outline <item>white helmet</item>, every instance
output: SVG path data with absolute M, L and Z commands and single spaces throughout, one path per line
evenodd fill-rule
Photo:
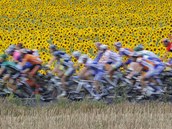
M 15 45 L 11 45 L 6 49 L 11 49 L 11 50 L 16 48 L 16 46 Z
M 114 45 L 115 46 L 118 48 L 121 48 L 122 47 L 122 43 L 120 42 L 115 42 Z
M 88 59 L 88 55 L 84 54 L 80 57 L 83 59 Z
M 28 50 L 24 48 L 20 50 L 20 52 L 25 54 L 28 53 Z
M 100 45 L 100 49 L 103 50 L 105 50 L 109 47 L 106 45 Z
M 80 56 L 79 61 L 79 63 L 82 63 L 80 64 L 84 63 L 84 59 L 87 59 L 88 61 L 88 57 L 85 53 L 84 55 Z
M 75 51 L 71 54 L 75 57 L 80 57 L 81 55 L 82 54 L 78 51 Z

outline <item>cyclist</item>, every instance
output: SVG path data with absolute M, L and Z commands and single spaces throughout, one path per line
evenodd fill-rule
M 90 77 L 94 77 L 94 87 L 96 90 L 98 94 L 100 91 L 100 87 L 99 83 L 102 79 L 103 76 L 105 72 L 104 71 L 100 65 L 93 62 L 94 61 L 89 60 L 89 57 L 86 55 L 82 55 L 80 59 L 81 62 L 80 63 L 84 64 L 85 68 L 86 68 L 85 73 L 84 72 L 82 78 L 85 79 L 90 79 Z M 100 96 L 97 94 L 96 99 L 99 99 Z
M 63 97 L 67 95 L 67 89 L 66 82 L 68 78 L 72 76 L 75 71 L 73 64 L 72 60 L 71 62 L 71 57 L 69 55 L 62 51 L 57 50 L 56 47 L 57 46 L 50 46 L 50 51 L 52 52 L 53 56 L 52 60 L 49 60 L 51 61 L 47 64 L 50 66 L 54 61 L 57 61 L 57 65 L 55 67 L 54 73 L 57 73 L 60 78 L 61 76 L 62 87 L 63 89 L 61 90 L 63 90 L 61 94 L 62 95 L 57 96 L 59 97 Z M 56 72 L 60 72 L 60 74 L 58 73 Z
M 101 44 L 100 49 L 102 52 L 102 56 L 99 61 L 98 63 L 102 65 L 103 68 L 104 66 L 106 71 L 107 69 L 109 76 L 110 74 L 110 79 L 112 80 L 113 75 L 116 70 L 122 66 L 122 59 L 120 55 L 116 53 L 111 51 L 112 50 L 109 50 L 107 45 L 102 45 Z
M 144 50 L 144 48 L 142 44 L 137 45 L 134 49 L 134 52 L 132 53 L 132 57 L 137 57 L 141 56 L 140 57 L 144 56 L 148 55 L 146 56 L 157 58 L 160 60 L 158 56 L 152 52 L 147 50 Z M 137 64 L 134 60 L 130 63 L 129 68 L 129 70 L 134 71 L 136 75 L 137 73 L 139 72 L 136 72 L 141 70 L 139 66 L 138 67 L 138 62 Z M 128 79 L 132 78 L 130 76 L 130 73 L 127 77 Z
M 144 71 L 145 73 L 146 74 L 142 74 L 140 78 L 141 83 L 143 92 L 146 90 L 146 86 L 148 85 L 145 80 L 149 80 L 154 81 L 150 79 L 153 79 L 151 78 L 159 75 L 160 75 L 160 74 L 165 68 L 165 64 L 158 58 L 147 56 L 138 57 L 138 59 L 136 55 L 137 60 L 136 61 L 139 65 L 136 66 L 139 67 L 140 67 L 140 71 L 136 71 L 138 72 Z M 162 92 L 162 90 L 158 89 L 155 88 L 157 87 L 153 87 L 157 93 Z M 133 76 L 135 72 L 135 71 L 133 71 Z
M 81 52 L 77 51 L 74 51 L 72 54 L 72 55 L 77 62 L 78 62 L 77 65 L 73 66 L 75 67 L 75 70 L 79 69 L 80 65 L 78 61 L 81 56 Z
M 12 56 L 13 57 L 13 61 L 16 62 L 18 62 L 20 59 L 20 51 L 17 50 L 16 52 L 16 46 L 14 45 L 10 45 L 5 51 L 6 54 Z
M 134 52 L 138 53 L 136 54 L 142 56 L 144 55 L 147 55 L 152 57 L 159 58 L 156 54 L 148 50 L 144 50 L 144 49 L 143 45 L 140 44 L 134 48 Z
M 57 61 L 57 59 L 54 55 L 55 52 L 62 52 L 58 50 L 56 46 L 57 45 L 51 44 L 49 48 L 50 50 L 51 55 L 52 53 L 52 57 L 46 66 L 49 67 L 53 64 L 53 62 Z M 56 63 L 54 68 L 52 72 L 53 72 L 53 74 L 57 73 L 60 78 L 63 74 L 63 70 L 62 72 L 60 65 L 60 60 L 59 58 L 57 63 Z M 64 53 L 63 51 L 62 53 Z
M 111 58 L 111 54 L 114 53 L 110 50 L 109 50 L 107 45 L 102 44 L 102 45 L 99 46 L 99 52 L 96 60 L 94 60 L 94 63 L 100 64 L 101 67 L 107 71 L 109 71 L 109 70 L 111 67 L 109 63 L 108 62 L 110 59 Z
M 20 53 L 21 52 L 22 61 L 19 63 L 22 68 L 25 66 L 26 66 L 27 62 L 29 62 L 32 66 L 31 65 L 29 74 L 32 78 L 34 76 L 41 67 L 42 61 L 39 57 L 31 54 L 28 54 L 27 49 L 21 49 Z
M 83 59 L 87 58 L 85 59 L 87 59 L 87 63 L 89 64 L 93 63 L 93 60 L 89 58 L 89 57 L 85 54 L 80 55 L 82 54 L 78 51 L 75 51 L 74 53 L 73 51 L 73 55 L 75 59 L 76 59 L 78 64 L 77 68 L 81 65 L 83 64 Z M 78 76 L 79 78 L 89 80 L 91 76 L 92 77 L 91 75 L 90 77 L 90 71 L 89 70 L 85 65 L 80 71 L 78 74 Z
M 5 62 L 7 62 L 7 60 L 8 56 L 5 54 L 1 54 L 0 57 L 0 69 L 1 67 L 0 74 L 1 77 L 4 72 L 4 69 L 3 71 L 2 67 Z
M 163 43 L 164 47 L 166 47 L 166 51 L 168 51 L 164 54 L 163 59 L 166 60 L 169 53 L 170 52 L 172 52 L 172 42 L 169 40 L 171 39 L 165 38 L 160 41 Z
M 7 81 L 9 80 L 12 75 L 16 74 L 16 71 L 20 71 L 20 69 L 18 69 L 17 64 L 13 62 L 9 61 L 7 61 L 7 56 L 8 55 L 4 54 L 0 56 L 0 67 L 1 65 L 0 72 L 0 76 L 4 75 L 2 79 L 3 79 L 3 83 L 1 89 L 4 89 L 5 86 Z M 13 86 L 14 90 L 13 88 L 14 92 L 16 90 Z M 9 74 L 8 70 L 10 70 L 11 71 Z M 11 70 L 12 67 L 12 71 Z
M 95 63 L 99 63 L 98 62 L 102 56 L 103 54 L 101 50 L 100 51 L 100 46 L 103 44 L 99 42 L 96 42 L 95 45 L 98 51 L 97 55 L 94 60 Z
M 128 66 L 132 61 L 133 59 L 131 57 L 133 54 L 133 50 L 126 48 L 122 48 L 122 43 L 120 42 L 115 42 L 114 45 L 117 51 L 119 51 L 119 55 L 122 57 L 126 56 L 128 59 L 126 62 L 123 62 L 123 67 L 126 68 L 127 68 L 127 64 Z
M 172 49 L 172 43 L 168 38 L 164 38 L 163 40 L 162 38 L 162 42 L 164 46 L 165 48 L 166 46 L 166 50 L 169 52 L 170 51 L 171 53 Z
M 18 46 L 12 46 L 14 45 L 9 46 L 9 48 L 5 51 L 7 55 L 13 56 L 12 57 L 12 61 L 16 62 L 14 63 L 18 63 L 22 62 L 22 52 L 21 54 L 22 49 L 20 48 L 22 48 L 21 44 L 16 45 Z M 26 73 L 30 67 L 31 69 L 32 65 L 30 62 L 28 62 L 23 66 L 22 70 L 25 70 Z M 22 69 L 20 67 L 22 66 L 18 65 L 19 69 Z

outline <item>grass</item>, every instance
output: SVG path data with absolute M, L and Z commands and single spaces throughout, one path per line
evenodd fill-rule
M 6 101 L 1 100 L 0 109 L 0 128 L 5 129 L 171 129 L 172 125 L 172 111 L 171 104 L 159 103 L 148 103 L 140 104 L 122 103 L 111 105 L 106 105 L 102 103 L 98 102 L 79 102 L 71 103 L 64 101 L 55 104 L 51 104 L 46 106 L 28 107 L 23 106 L 10 103 Z

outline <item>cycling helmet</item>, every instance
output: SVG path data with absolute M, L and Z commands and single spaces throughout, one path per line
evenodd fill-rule
M 16 48 L 22 49 L 23 48 L 23 44 L 22 43 L 18 43 L 16 46 Z
M 9 49 L 5 50 L 5 53 L 9 55 L 11 55 L 15 50 L 15 48 L 7 48 Z
M 10 49 L 15 49 L 17 47 L 15 45 L 11 45 L 7 48 Z
M 57 45 L 51 44 L 49 48 L 54 50 L 58 48 L 55 46 Z
M 88 57 L 85 53 L 84 55 L 82 55 L 79 61 L 80 63 L 84 63 L 84 60 L 89 58 Z
M 68 61 L 71 59 L 71 56 L 70 56 L 66 54 L 67 55 L 62 56 L 62 58 L 65 59 L 63 60 L 67 62 Z
M 100 49 L 103 50 L 105 50 L 109 47 L 106 45 L 100 45 Z
M 78 57 L 82 56 L 80 55 L 82 54 L 78 51 L 74 51 L 72 54 L 75 58 Z
M 66 54 L 65 53 L 65 52 L 60 51 L 56 51 L 52 54 L 56 57 L 61 57 Z
M 122 47 L 122 43 L 120 42 L 115 42 L 114 45 L 115 46 L 118 48 L 121 48 Z
M 166 46 L 168 46 L 168 45 L 170 42 L 171 41 L 167 38 L 165 38 L 160 41 Z
M 28 50 L 26 49 L 21 49 L 20 52 L 24 54 L 27 54 L 28 52 Z
M 134 51 L 140 51 L 144 50 L 144 46 L 141 44 L 140 44 L 134 48 Z
M 103 44 L 99 42 L 97 42 L 96 41 L 95 46 L 98 47 Z
M 5 54 L 1 54 L 3 55 L 0 55 L 0 58 L 4 60 L 5 60 L 9 57 Z
M 82 59 L 88 59 L 88 55 L 84 54 L 80 57 L 82 57 Z

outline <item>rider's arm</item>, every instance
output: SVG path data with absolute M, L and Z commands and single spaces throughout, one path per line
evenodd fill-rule
M 166 52 L 165 53 L 161 60 L 166 61 L 167 59 L 168 54 L 169 56 L 169 52 L 168 51 Z
M 25 55 L 24 58 L 23 58 L 21 63 L 19 63 L 22 67 L 27 63 L 30 57 L 29 55 Z
M 49 66 L 52 65 L 52 64 L 56 59 L 57 58 L 53 56 L 53 57 L 48 63 Z

